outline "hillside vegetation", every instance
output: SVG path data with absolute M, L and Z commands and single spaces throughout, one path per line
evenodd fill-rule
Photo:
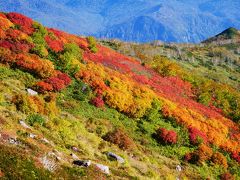
M 239 165 L 240 161 L 240 132 L 239 128 L 240 114 L 240 95 L 237 89 L 238 79 L 230 81 L 229 85 L 214 81 L 212 76 L 208 77 L 189 71 L 163 55 L 149 55 L 146 49 L 140 50 L 141 46 L 128 44 L 130 51 L 137 47 L 139 53 L 133 57 L 126 56 L 98 43 L 93 36 L 85 38 L 73 35 L 51 28 L 47 28 L 27 17 L 17 13 L 0 13 L 0 145 L 0 177 L 4 179 L 177 179 L 238 179 L 240 175 Z M 74 164 L 74 160 L 91 160 L 93 164 L 88 167 L 80 167 Z M 108 152 L 115 153 L 123 158 L 124 162 L 116 161 L 108 156 Z M 110 173 L 104 172 L 96 164 L 102 164 L 110 168 Z M 119 44 L 103 42 L 118 50 L 123 51 Z M 232 75 L 239 75 L 236 70 Z

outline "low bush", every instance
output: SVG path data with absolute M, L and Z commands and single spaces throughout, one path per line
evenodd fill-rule
M 88 48 L 89 48 L 91 52 L 95 53 L 99 50 L 97 48 L 97 44 L 95 38 L 92 36 L 91 36 L 87 37 L 87 39 L 89 44 Z
M 119 129 L 117 129 L 113 131 L 108 133 L 104 136 L 104 140 L 108 141 L 114 144 L 118 145 L 118 147 L 124 150 L 132 150 L 135 146 L 135 145 L 132 139 L 129 137 L 128 136 L 123 130 L 118 128 Z
M 225 173 L 220 176 L 220 179 L 222 180 L 235 180 L 234 176 L 230 173 L 228 172 Z
M 202 132 L 196 128 L 194 127 L 189 127 L 188 129 L 189 133 L 189 137 L 190 141 L 193 145 L 198 145 L 202 143 L 207 143 L 207 136 Z
M 32 125 L 38 124 L 42 126 L 45 124 L 45 120 L 41 115 L 37 114 L 32 114 L 28 116 L 26 120 L 26 121 L 30 126 L 34 126 Z
M 222 166 L 225 168 L 229 167 L 228 166 L 227 160 L 225 156 L 222 154 L 218 152 L 214 153 L 211 159 L 214 164 Z
M 99 108 L 104 107 L 104 102 L 101 96 L 98 96 L 94 97 L 91 101 L 91 103 L 95 106 Z
M 156 133 L 157 135 L 157 139 L 160 143 L 169 144 L 176 144 L 177 142 L 177 138 L 178 140 L 177 134 L 176 132 L 172 130 L 168 130 L 164 128 L 159 128 Z
M 187 161 L 191 163 L 197 164 L 200 165 L 205 162 L 211 159 L 211 158 L 213 154 L 213 152 L 211 148 L 204 144 L 201 144 L 195 151 L 191 153 L 187 153 L 184 158 Z

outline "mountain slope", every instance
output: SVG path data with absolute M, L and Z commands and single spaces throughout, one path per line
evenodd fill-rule
M 0 3 L 0 10 L 5 11 L 15 11 L 24 13 L 33 18 L 42 22 L 44 25 L 61 29 L 71 33 L 87 35 L 92 34 L 98 37 L 111 38 L 118 38 L 129 41 L 146 42 L 156 40 L 160 40 L 170 42 L 199 42 L 222 31 L 224 29 L 231 27 L 240 28 L 240 16 L 238 12 L 239 2 L 234 0 L 228 1 L 205 0 L 203 1 L 173 1 L 159 0 L 155 1 L 137 0 L 114 1 L 110 0 L 98 1 L 100 0 L 90 1 L 85 0 L 77 1 L 68 0 L 64 1 L 48 1 L 44 0 L 38 1 L 11 1 L 5 1 L 1 0 Z M 151 24 L 147 21 L 139 21 L 143 16 L 151 20 Z
M 213 42 L 218 43 L 216 42 L 220 43 L 223 43 L 224 41 L 228 43 L 235 42 L 239 42 L 240 40 L 240 31 L 238 29 L 234 28 L 229 28 L 225 30 L 219 34 L 204 41 L 202 42 L 205 43 L 211 43 Z
M 50 179 L 61 177 L 65 179 L 106 179 L 155 179 L 183 177 L 191 179 L 229 177 L 239 177 L 239 166 L 240 148 L 238 139 L 240 138 L 239 122 L 240 116 L 238 105 L 240 98 L 239 93 L 233 89 L 223 84 L 216 84 L 205 79 L 198 84 L 198 80 L 191 74 L 187 74 L 188 80 L 184 79 L 178 72 L 185 73 L 163 56 L 156 57 L 152 65 L 144 64 L 135 59 L 121 54 L 97 43 L 93 37 L 84 38 L 51 28 L 47 28 L 27 17 L 17 13 L 0 13 L 0 121 L 1 125 L 0 134 L 0 159 L 5 162 L 0 164 L 0 176 L 9 179 L 25 179 L 29 177 L 34 180 L 42 177 Z M 204 95 L 201 101 L 197 101 L 199 94 L 194 84 L 204 88 Z M 112 152 L 123 158 L 123 161 L 113 157 Z M 85 167 L 79 167 L 83 162 Z M 86 162 L 80 160 L 92 160 Z

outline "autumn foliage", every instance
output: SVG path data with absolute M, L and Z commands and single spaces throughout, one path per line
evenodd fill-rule
M 235 159 L 240 165 L 240 153 L 234 152 L 232 154 L 232 158 Z
M 188 153 L 185 155 L 185 160 L 192 163 L 201 164 L 211 159 L 211 158 L 213 154 L 213 152 L 211 148 L 204 144 L 201 144 L 194 152 Z
M 239 141 L 240 137 L 240 133 L 239 126 L 231 120 L 238 120 L 240 113 L 238 105 L 235 100 L 238 96 L 234 94 L 234 91 L 226 86 L 218 86 L 211 82 L 201 83 L 202 89 L 197 89 L 181 77 L 185 74 L 180 67 L 175 64 L 170 62 L 164 57 L 156 57 L 152 64 L 153 69 L 143 65 L 136 59 L 122 55 L 113 50 L 100 45 L 92 38 L 83 38 L 57 30 L 47 28 L 35 23 L 29 18 L 17 13 L 9 13 L 5 15 L 0 12 L 0 62 L 33 74 L 39 81 L 35 86 L 38 91 L 42 93 L 51 91 L 56 92 L 61 90 L 68 86 L 71 82 L 70 76 L 74 78 L 78 81 L 82 81 L 91 87 L 93 92 L 101 91 L 101 95 L 97 95 L 91 102 L 98 107 L 104 104 L 121 112 L 128 116 L 135 118 L 142 118 L 153 108 L 152 105 L 155 100 L 161 102 L 161 113 L 165 119 L 169 118 L 175 120 L 177 124 L 181 125 L 189 129 L 189 136 L 190 142 L 194 145 L 199 145 L 202 141 L 203 143 L 198 150 L 199 155 L 196 153 L 192 154 L 200 162 L 208 160 L 211 154 L 209 149 L 205 144 L 213 144 L 225 151 L 231 153 L 233 158 L 239 162 L 240 145 Z M 115 142 L 125 149 L 123 141 L 129 142 L 129 147 L 132 142 L 124 133 L 119 130 L 112 134 L 113 138 L 107 138 L 111 142 Z M 173 132 L 167 130 L 159 131 L 159 135 L 165 143 L 173 144 L 177 142 L 177 135 Z M 120 139 L 113 134 L 119 134 Z M 221 155 L 215 155 L 217 160 Z
M 222 180 L 235 180 L 234 176 L 230 173 L 228 172 L 225 173 L 220 176 L 220 179 Z
M 212 158 L 211 158 L 213 163 L 217 165 L 222 166 L 225 168 L 229 167 L 228 166 L 227 160 L 225 156 L 222 154 L 218 152 L 217 152 L 213 154 Z
M 189 138 L 191 143 L 195 145 L 199 144 L 203 142 L 203 143 L 207 143 L 207 136 L 202 132 L 196 128 L 192 127 L 190 127 L 188 128 L 189 134 Z
M 36 84 L 35 86 L 36 90 L 37 90 L 42 93 L 49 91 L 60 91 L 66 87 L 71 83 L 71 78 L 66 74 L 62 73 L 58 71 L 55 71 L 54 73 L 55 75 L 46 79 L 45 81 L 41 81 Z
M 168 130 L 164 128 L 159 128 L 156 133 L 157 133 L 157 139 L 161 142 L 167 144 L 176 144 L 177 142 L 177 134 L 176 132 L 172 130 Z
M 104 102 L 101 96 L 97 96 L 95 97 L 91 100 L 91 102 L 92 104 L 97 107 L 100 108 L 104 106 Z
M 11 13 L 8 13 L 7 16 L 10 21 L 19 26 L 20 30 L 27 34 L 31 35 L 34 31 L 34 30 L 33 26 L 32 28 L 33 20 L 21 14 L 17 13 L 13 13 L 15 12 Z
M 48 45 L 51 50 L 57 53 L 58 52 L 62 51 L 63 49 L 63 43 L 59 40 L 53 38 L 49 36 L 46 36 L 45 39 Z
M 113 131 L 106 134 L 106 136 L 104 138 L 105 140 L 117 145 L 120 148 L 124 150 L 130 150 L 134 148 L 135 146 L 135 145 L 132 139 L 129 137 L 128 136 L 122 129 L 117 129 Z

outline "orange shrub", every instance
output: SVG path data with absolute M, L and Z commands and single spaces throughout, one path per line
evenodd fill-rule
M 20 68 L 29 72 L 37 75 L 42 78 L 46 78 L 51 76 L 53 74 L 54 70 L 54 66 L 51 61 L 47 60 L 41 59 L 37 56 L 33 55 L 23 54 L 18 54 L 16 57 L 17 60 L 16 65 Z
M 225 168 L 229 167 L 228 166 L 227 160 L 225 156 L 222 154 L 218 152 L 217 152 L 213 154 L 212 158 L 211 158 L 213 163 L 219 165 L 221 165 Z
M 12 22 L 5 18 L 0 16 L 0 29 L 5 30 L 9 29 L 9 28 L 14 26 Z
M 185 156 L 185 160 L 192 163 L 201 164 L 208 160 L 210 160 L 213 154 L 213 152 L 211 148 L 204 144 L 201 144 L 195 151 L 191 153 L 187 153 Z
M 35 88 L 38 92 L 43 93 L 48 91 L 52 91 L 53 90 L 53 86 L 50 84 L 43 81 L 39 81 L 41 82 L 37 82 L 35 86 Z

